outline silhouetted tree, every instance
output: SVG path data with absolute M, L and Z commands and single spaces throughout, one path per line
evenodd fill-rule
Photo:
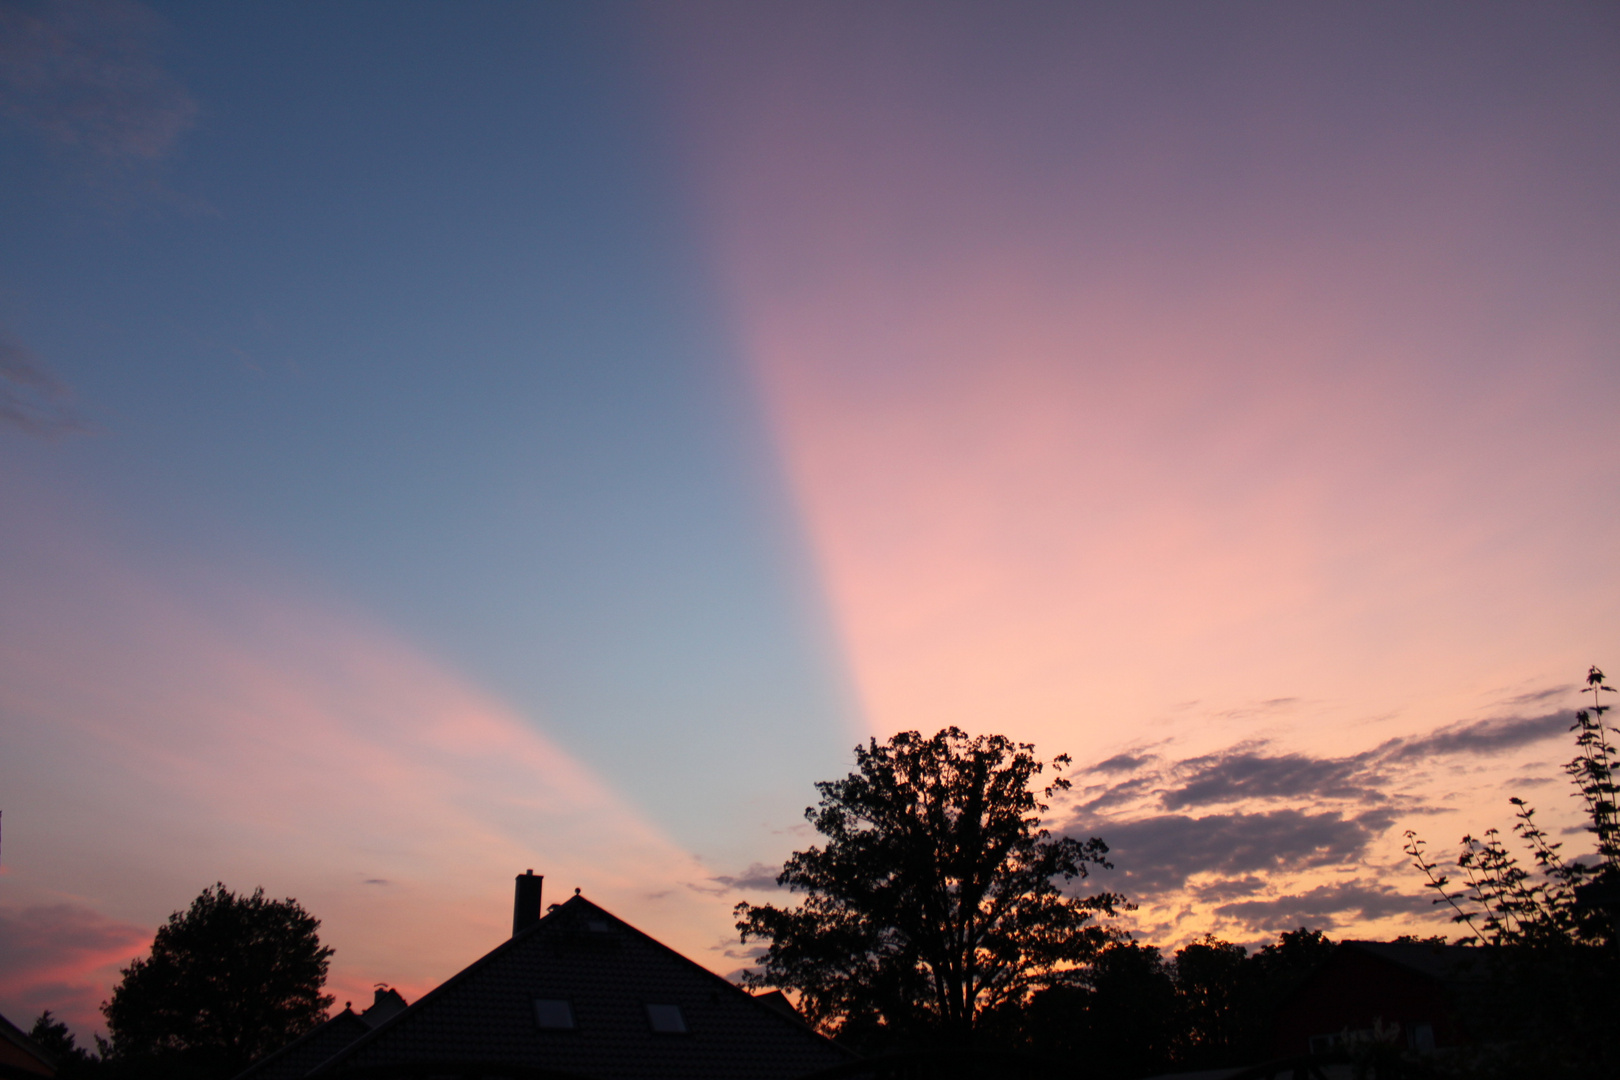
M 47 1009 L 36 1019 L 29 1033 L 31 1039 L 55 1058 L 58 1077 L 69 1080 L 94 1074 L 101 1060 L 78 1046 L 66 1023 L 53 1017 L 51 1011 Z
M 912 731 L 855 749 L 857 770 L 843 779 L 817 783 L 821 799 L 805 815 L 827 842 L 789 857 L 777 882 L 806 896 L 797 907 L 739 904 L 736 909 L 741 937 L 769 942 L 761 971 L 744 976 L 748 985 L 798 991 L 802 1010 L 819 1026 L 867 1048 L 926 1037 L 967 1044 L 987 1018 L 1017 1010 L 1036 989 L 1078 981 L 1082 966 L 1113 936 L 1094 921 L 1124 901 L 1113 893 L 1067 896 L 1058 885 L 1086 876 L 1090 864 L 1107 866 L 1105 843 L 1053 837 L 1039 824 L 1047 806 L 1040 799 L 1069 786 L 1061 774 L 1039 792 L 1033 786 L 1046 767 L 1031 747 L 1000 736 L 972 737 L 952 726 L 929 738 Z M 1055 774 L 1070 760 L 1062 755 L 1049 764 Z
M 1085 1062 L 1085 1075 L 1102 1080 L 1121 1080 L 1148 1075 L 1168 1068 L 1177 1015 L 1176 989 L 1169 969 L 1157 948 L 1128 940 L 1109 944 L 1098 953 L 1077 985 L 1054 985 L 1035 994 L 1027 1010 L 1026 1032 L 1030 1049 L 1050 1059 Z
M 1321 931 L 1301 927 L 1296 930 L 1282 932 L 1276 942 L 1262 947 L 1247 959 L 1243 1055 L 1246 1060 L 1260 1060 L 1270 1054 L 1275 1043 L 1276 1019 L 1281 1010 L 1332 955 L 1337 945 Z
M 321 1023 L 334 998 L 322 993 L 332 950 L 319 944 L 318 921 L 293 900 L 268 900 L 260 887 L 249 896 L 237 896 L 218 883 L 202 891 L 186 912 L 174 912 L 156 934 L 149 958 L 134 960 L 102 1009 L 109 1027 L 108 1057 L 126 1074 L 230 1076 L 257 1058 Z
M 1244 1008 L 1250 1001 L 1245 948 L 1208 935 L 1177 950 L 1172 968 L 1178 1004 L 1174 1058 L 1179 1065 L 1188 1068 L 1212 1068 L 1234 1063 L 1247 1047 L 1249 1020 Z
M 1251 954 L 1239 946 L 1208 935 L 1184 947 L 1167 963 L 1157 948 L 1128 941 L 1111 944 L 1100 951 L 1075 984 L 1058 986 L 1037 993 L 1027 1009 L 1026 1028 L 1029 1048 L 1051 1059 L 1084 1062 L 1085 1075 L 1105 1080 L 1124 1080 L 1173 1069 L 1204 1069 L 1256 1064 L 1272 1056 L 1277 1012 L 1331 954 L 1335 944 L 1320 932 L 1300 927 Z

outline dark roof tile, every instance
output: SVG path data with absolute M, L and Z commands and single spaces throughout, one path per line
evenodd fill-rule
M 371 1030 L 371 1026 L 349 1008 L 345 1008 L 342 1012 L 275 1052 L 260 1059 L 237 1076 L 235 1080 L 295 1080 L 302 1077 Z
M 482 1062 L 562 1072 L 608 1080 L 786 1080 L 854 1060 L 854 1056 L 795 1019 L 761 1001 L 581 897 L 575 896 L 325 1063 L 318 1073 L 336 1078 L 348 1071 L 405 1068 L 430 1062 Z M 577 1027 L 571 1031 L 541 1030 L 534 1016 L 534 999 L 562 999 L 571 1002 Z M 650 1028 L 647 1004 L 680 1005 L 688 1033 L 659 1035 Z
M 1431 978 L 1442 980 L 1452 977 L 1483 956 L 1483 950 L 1471 946 L 1417 942 L 1387 942 L 1363 940 L 1346 940 L 1341 943 L 1343 947 L 1354 949 Z

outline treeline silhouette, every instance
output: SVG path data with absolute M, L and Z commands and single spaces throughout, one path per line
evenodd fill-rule
M 1279 1009 L 1331 955 L 1335 944 L 1321 932 L 1302 927 L 1251 953 L 1241 946 L 1210 936 L 1188 944 L 1165 958 L 1157 947 L 1126 940 L 1102 949 L 1079 984 L 1053 986 L 1034 995 L 1024 1010 L 988 1022 L 985 1033 L 1005 1046 L 1059 1061 L 1084 1063 L 1086 1075 L 1102 1080 L 1126 1080 L 1172 1070 L 1187 1071 L 1253 1064 L 1274 1056 L 1275 1026 Z
M 1197 1070 L 1249 1064 L 1271 1057 L 1277 1011 L 1333 951 L 1334 943 L 1320 931 L 1300 928 L 1251 953 L 1241 946 L 1208 936 L 1163 957 L 1158 947 L 1122 940 L 1100 950 L 1082 983 L 1050 987 L 1033 995 L 1028 1002 L 985 1017 L 979 1032 L 978 1047 L 1075 1064 L 1092 1080 L 1127 1080 L 1173 1070 Z M 48 1011 L 37 1018 L 30 1036 L 57 1057 L 60 1078 L 111 1080 L 158 1075 L 230 1077 L 242 1064 L 213 1060 L 217 1055 L 177 1052 L 174 1046 L 161 1058 L 150 1049 L 98 1056 L 77 1045 L 69 1029 Z M 879 1056 L 927 1049 L 928 1042 L 884 1030 L 846 1035 L 844 1040 L 863 1053 Z
M 1042 826 L 1053 794 L 1068 789 L 1066 754 L 1044 762 L 1031 745 L 949 728 L 930 736 L 908 731 L 855 748 L 856 771 L 816 785 L 821 801 L 805 810 L 822 843 L 791 854 L 777 880 L 800 898 L 796 906 L 738 904 L 739 935 L 767 945 L 744 985 L 789 991 L 807 1022 L 853 1049 L 903 1071 L 849 1072 L 849 1076 L 941 1075 L 984 1053 L 1040 1065 L 1036 1075 L 1132 1080 L 1157 1073 L 1253 1066 L 1277 1056 L 1279 1015 L 1337 950 L 1322 932 L 1301 927 L 1254 951 L 1208 935 L 1169 954 L 1133 939 L 1105 920 L 1130 905 L 1119 894 L 1076 889 L 1093 867 L 1111 867 L 1104 840 L 1053 836 Z M 1469 838 L 1449 871 L 1409 832 L 1407 853 L 1474 944 L 1466 975 L 1446 988 L 1463 1044 L 1440 1054 L 1376 1039 L 1354 1050 L 1363 1073 L 1385 1078 L 1534 1076 L 1592 1080 L 1620 1075 L 1620 1046 L 1611 1033 L 1620 1007 L 1620 789 L 1604 674 L 1594 666 L 1586 678 L 1593 705 L 1575 714 L 1576 757 L 1566 765 L 1597 851 L 1570 859 L 1518 798 L 1515 834 L 1531 855 L 1525 866 L 1496 831 Z M 323 993 L 329 950 L 315 936 L 320 923 L 293 901 L 234 895 L 219 884 L 160 929 L 150 957 L 133 962 L 104 1008 L 111 1037 L 88 1055 L 47 1011 L 31 1034 L 61 1059 L 61 1076 L 129 1080 L 157 1076 L 220 1080 L 319 1022 L 333 999 Z M 1396 940 L 1441 946 L 1443 937 Z

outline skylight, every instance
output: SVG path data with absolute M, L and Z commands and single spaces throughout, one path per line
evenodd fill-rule
M 534 999 L 533 1004 L 538 1027 L 542 1030 L 573 1030 L 575 1026 L 574 1014 L 570 1002 L 566 1000 L 548 999 Z
M 667 1034 L 685 1034 L 688 1030 L 680 1006 L 672 1004 L 649 1004 L 646 1008 L 651 1029 L 654 1033 Z

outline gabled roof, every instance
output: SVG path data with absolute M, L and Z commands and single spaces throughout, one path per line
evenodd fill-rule
M 373 1029 L 350 1008 L 345 1010 L 275 1052 L 260 1059 L 237 1076 L 236 1080 L 298 1080 Z
M 371 1076 L 411 1075 L 432 1063 L 452 1064 L 460 1075 L 477 1075 L 481 1065 L 492 1075 L 507 1070 L 612 1080 L 786 1080 L 856 1060 L 854 1056 L 788 1014 L 760 1000 L 577 895 L 321 1065 L 311 1075 L 336 1080 L 355 1071 Z M 568 1001 L 576 1026 L 571 1030 L 543 1030 L 537 1021 L 536 1000 Z M 659 1034 L 651 1028 L 648 1005 L 678 1005 L 687 1031 L 683 1034 Z
M 54 1056 L 41 1047 L 25 1032 L 0 1014 L 0 1077 L 25 1076 L 31 1077 L 38 1076 L 53 1077 L 58 1067 Z
M 406 1009 L 406 1001 L 393 989 L 379 988 L 372 1006 L 357 1014 L 348 1006 L 338 1014 L 277 1051 L 259 1060 L 239 1075 L 235 1080 L 297 1080 L 388 1020 Z
M 1340 946 L 1359 951 L 1425 976 L 1443 981 L 1453 976 L 1484 954 L 1478 947 L 1458 945 L 1443 945 L 1424 942 L 1389 942 L 1354 940 L 1344 940 Z

